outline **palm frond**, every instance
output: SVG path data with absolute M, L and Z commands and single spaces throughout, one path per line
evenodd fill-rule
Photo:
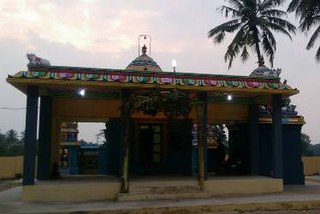
M 259 63 L 263 65 L 263 57 L 266 56 L 269 58 L 271 64 L 273 64 L 275 49 L 276 51 L 276 41 L 273 35 L 273 32 L 278 32 L 286 35 L 291 39 L 291 33 L 295 33 L 296 27 L 285 19 L 287 14 L 286 12 L 281 10 L 280 7 L 286 0 L 227 0 L 229 5 L 220 7 L 220 10 L 225 17 L 238 18 L 220 25 L 210 30 L 208 34 L 209 38 L 213 37 L 213 42 L 218 43 L 222 42 L 225 37 L 226 33 L 230 33 L 235 32 L 236 34 L 234 38 L 227 48 L 224 59 L 228 64 L 228 68 L 230 68 L 234 59 L 240 55 L 242 62 L 246 61 L 249 57 L 249 53 L 248 46 L 257 54 Z M 290 7 L 295 7 L 299 6 L 300 1 L 307 1 L 305 0 L 294 0 Z M 320 0 L 311 0 L 315 2 Z M 262 48 L 263 51 L 259 50 Z
M 274 50 L 267 34 L 265 32 L 262 37 L 263 37 L 262 41 L 262 45 L 265 53 L 269 58 L 269 61 L 272 67 L 273 67 L 274 54 Z
M 275 51 L 276 49 L 276 42 L 275 38 L 272 33 L 268 28 L 262 28 L 264 33 L 265 33 L 269 40 L 271 45 L 272 46 Z
M 242 8 L 244 5 L 243 6 L 243 1 L 241 0 L 228 0 L 228 1 L 230 4 L 231 5 L 237 8 L 238 9 Z
M 294 25 L 287 21 L 283 19 L 275 17 L 268 17 L 269 21 L 275 24 L 276 24 L 286 30 L 287 30 L 292 33 L 295 34 L 296 28 Z
M 320 38 L 320 1 L 318 0 L 292 0 L 288 7 L 287 11 L 291 12 L 295 12 L 295 14 L 299 19 L 299 29 L 303 32 L 307 33 L 308 32 L 316 25 L 316 29 L 312 35 L 306 47 L 309 51 L 314 45 L 316 40 Z M 320 62 L 320 46 L 315 56 L 316 60 Z
M 284 0 L 266 0 L 262 2 L 259 7 L 259 8 L 262 12 L 263 10 L 273 8 L 283 4 L 286 1 Z
M 244 27 L 243 25 L 236 35 L 231 43 L 228 47 L 224 57 L 224 59 L 226 62 L 229 61 L 228 68 L 232 68 L 231 67 L 233 60 L 238 54 L 240 50 L 240 47 L 243 46 L 243 41 L 242 41 L 245 35 Z
M 240 12 L 237 10 L 233 8 L 226 6 L 221 6 L 219 9 L 219 10 L 223 15 L 224 13 L 224 16 L 228 18 L 229 16 L 230 13 L 232 18 L 241 16 L 240 15 Z
M 244 62 L 248 60 L 249 56 L 250 56 L 246 46 L 244 46 L 242 52 L 242 54 L 240 56 L 242 62 Z
M 320 12 L 319 10 L 319 14 L 314 16 L 306 17 L 302 18 L 301 24 L 299 25 L 299 29 L 300 28 L 302 32 L 306 32 L 308 31 L 314 26 L 318 25 L 320 22 Z
M 320 45 L 316 53 L 315 59 L 319 62 L 320 62 Z
M 287 13 L 284 11 L 276 9 L 271 9 L 269 10 L 268 10 L 261 12 L 261 15 L 265 16 L 276 17 L 280 17 L 287 16 Z
M 301 0 L 292 0 L 289 5 L 287 11 L 290 12 L 294 12 L 297 8 L 298 6 L 301 2 Z
M 299 17 L 299 24 L 300 24 L 299 28 L 304 32 L 305 32 L 309 31 L 312 26 L 319 23 L 319 20 L 317 20 L 317 16 L 319 16 L 320 12 L 320 1 L 318 0 L 291 0 L 293 1 L 289 4 L 288 11 L 291 12 L 295 12 L 296 16 Z
M 237 44 L 233 45 L 229 45 L 226 53 L 225 54 L 224 60 L 227 62 L 228 61 L 229 61 L 228 65 L 228 69 L 230 69 L 232 65 L 232 63 L 234 59 L 237 55 L 239 52 L 239 45 Z
M 213 41 L 215 43 L 221 43 L 223 40 L 225 36 L 225 32 L 220 32 L 214 36 Z
M 318 39 L 320 39 L 320 26 L 319 26 L 312 35 L 307 45 L 307 49 L 309 50 L 310 49 L 314 46 L 315 41 Z
M 318 24 L 320 20 L 320 14 L 315 16 L 313 16 L 309 14 L 308 14 L 303 17 L 302 16 L 301 14 L 300 24 L 299 27 L 302 32 L 306 32 L 310 30 L 314 25 L 318 25 Z
M 222 24 L 214 28 L 209 31 L 208 36 L 210 38 L 219 33 L 224 32 L 232 32 L 238 29 L 241 23 L 239 19 L 235 19 L 230 21 L 229 21 Z
M 289 32 L 285 29 L 277 24 L 270 22 L 264 22 L 264 27 L 265 27 L 269 28 L 268 27 L 273 30 L 277 32 L 280 32 L 288 36 L 291 41 L 292 39 L 292 38 Z

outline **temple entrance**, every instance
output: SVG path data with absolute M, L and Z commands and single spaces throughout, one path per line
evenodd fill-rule
M 192 175 L 192 138 L 191 134 L 192 128 L 192 120 L 186 119 L 181 120 L 161 121 L 147 122 L 140 122 L 136 123 L 135 132 L 135 141 L 133 151 L 134 163 L 131 169 L 135 174 L 158 175 L 162 174 L 187 175 Z
M 138 134 L 137 138 L 138 138 L 136 151 L 136 159 L 138 163 L 138 172 L 144 174 L 157 174 L 163 172 L 164 168 L 164 151 L 163 128 L 164 130 L 163 124 L 138 124 Z

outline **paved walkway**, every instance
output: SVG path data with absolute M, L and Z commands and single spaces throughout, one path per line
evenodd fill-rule
M 240 212 L 258 210 L 291 210 L 298 209 L 302 210 L 315 209 L 320 209 L 320 176 L 314 176 L 311 178 L 307 178 L 306 186 L 286 186 L 284 193 L 270 194 L 247 195 L 227 196 L 222 196 L 205 199 L 162 200 L 154 201 L 141 201 L 129 202 L 107 201 L 80 203 L 39 203 L 23 202 L 20 200 L 22 187 L 17 187 L 4 191 L 0 192 L 0 213 L 131 213 L 182 213 L 186 214 L 191 213 L 211 213 L 221 211 L 227 212 L 234 211 Z

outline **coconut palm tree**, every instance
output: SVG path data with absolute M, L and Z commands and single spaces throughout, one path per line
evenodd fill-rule
M 299 22 L 299 27 L 302 32 L 308 32 L 314 27 L 316 28 L 312 35 L 311 36 L 306 48 L 309 50 L 313 47 L 317 39 L 320 39 L 320 1 L 318 0 L 292 0 L 288 8 L 288 12 L 295 12 L 297 17 L 300 17 Z M 320 62 L 320 45 L 318 49 L 317 48 L 316 57 L 315 55 L 316 60 Z
M 221 13 L 224 14 L 226 18 L 232 18 L 232 20 L 226 22 L 210 30 L 208 34 L 209 38 L 213 38 L 214 43 L 220 43 L 224 40 L 226 33 L 232 33 L 236 32 L 235 36 L 228 47 L 224 57 L 225 61 L 229 63 L 228 68 L 230 68 L 235 57 L 237 57 L 240 53 L 240 57 L 243 62 L 249 58 L 249 53 L 248 49 L 252 49 L 257 55 L 259 66 L 264 65 L 264 56 L 269 57 L 270 64 L 273 66 L 274 55 L 276 48 L 276 41 L 273 32 L 278 32 L 287 36 L 292 40 L 290 33 L 295 33 L 296 27 L 282 17 L 288 16 L 286 12 L 279 9 L 279 6 L 282 5 L 285 0 L 226 0 L 229 2 L 229 6 L 222 6 L 220 9 Z

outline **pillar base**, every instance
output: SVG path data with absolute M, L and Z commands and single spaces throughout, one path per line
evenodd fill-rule
M 79 147 L 81 146 L 75 145 L 77 146 L 71 145 L 73 146 L 69 146 L 68 150 L 69 160 L 69 174 L 74 175 L 76 175 L 80 173 L 79 166 Z
M 69 174 L 72 175 L 78 175 L 80 172 L 79 167 L 69 167 Z

